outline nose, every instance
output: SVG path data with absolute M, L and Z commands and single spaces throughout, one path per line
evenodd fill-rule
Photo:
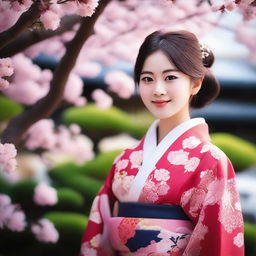
M 165 95 L 166 93 L 166 91 L 164 83 L 160 81 L 157 81 L 155 85 L 154 91 L 154 95 L 157 96 Z

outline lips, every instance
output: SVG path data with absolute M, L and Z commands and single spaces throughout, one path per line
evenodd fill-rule
M 171 100 L 155 100 L 151 102 L 158 107 L 162 107 L 169 103 Z

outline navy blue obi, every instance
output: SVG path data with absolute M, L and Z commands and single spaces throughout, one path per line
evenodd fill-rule
M 188 220 L 190 220 L 183 210 L 181 206 L 177 205 L 168 205 L 150 204 L 146 203 L 130 202 L 119 202 L 118 213 L 118 217 L 123 217 L 144 218 L 148 218 L 167 219 Z

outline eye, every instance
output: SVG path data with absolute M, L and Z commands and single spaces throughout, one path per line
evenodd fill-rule
M 177 79 L 177 77 L 173 75 L 169 75 L 164 79 L 167 80 L 172 80 Z
M 147 83 L 151 82 L 154 80 L 150 77 L 142 77 L 141 80 Z

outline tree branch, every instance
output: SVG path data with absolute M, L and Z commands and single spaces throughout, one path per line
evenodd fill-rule
M 83 18 L 79 29 L 73 39 L 67 45 L 65 54 L 60 61 L 55 70 L 51 84 L 49 93 L 45 97 L 40 100 L 32 107 L 26 111 L 17 116 L 10 121 L 2 136 L 1 143 L 13 143 L 17 147 L 19 147 L 24 134 L 30 126 L 39 120 L 43 118 L 48 118 L 54 111 L 59 105 L 62 99 L 66 83 L 70 73 L 74 66 L 77 58 L 82 47 L 84 43 L 94 32 L 93 28 L 95 23 L 105 8 L 111 0 L 103 0 L 105 1 L 100 1 L 100 3 L 94 14 L 91 18 Z
M 53 31 L 51 30 L 42 30 L 28 31 L 19 36 L 17 39 L 12 42 L 1 49 L 0 50 L 0 58 L 3 58 L 10 57 L 18 53 L 23 51 L 27 48 L 39 42 L 50 38 L 54 36 L 59 35 L 67 31 L 72 29 L 72 28 L 76 23 L 80 22 L 82 18 L 80 16 L 76 15 L 70 15 L 62 18 L 61 23 L 59 28 Z
M 17 21 L 12 27 L 7 30 L 0 33 L 0 49 L 2 48 L 15 39 L 28 27 L 31 26 L 40 15 L 40 1 L 35 1 L 27 11 L 23 13 L 22 14 Z

